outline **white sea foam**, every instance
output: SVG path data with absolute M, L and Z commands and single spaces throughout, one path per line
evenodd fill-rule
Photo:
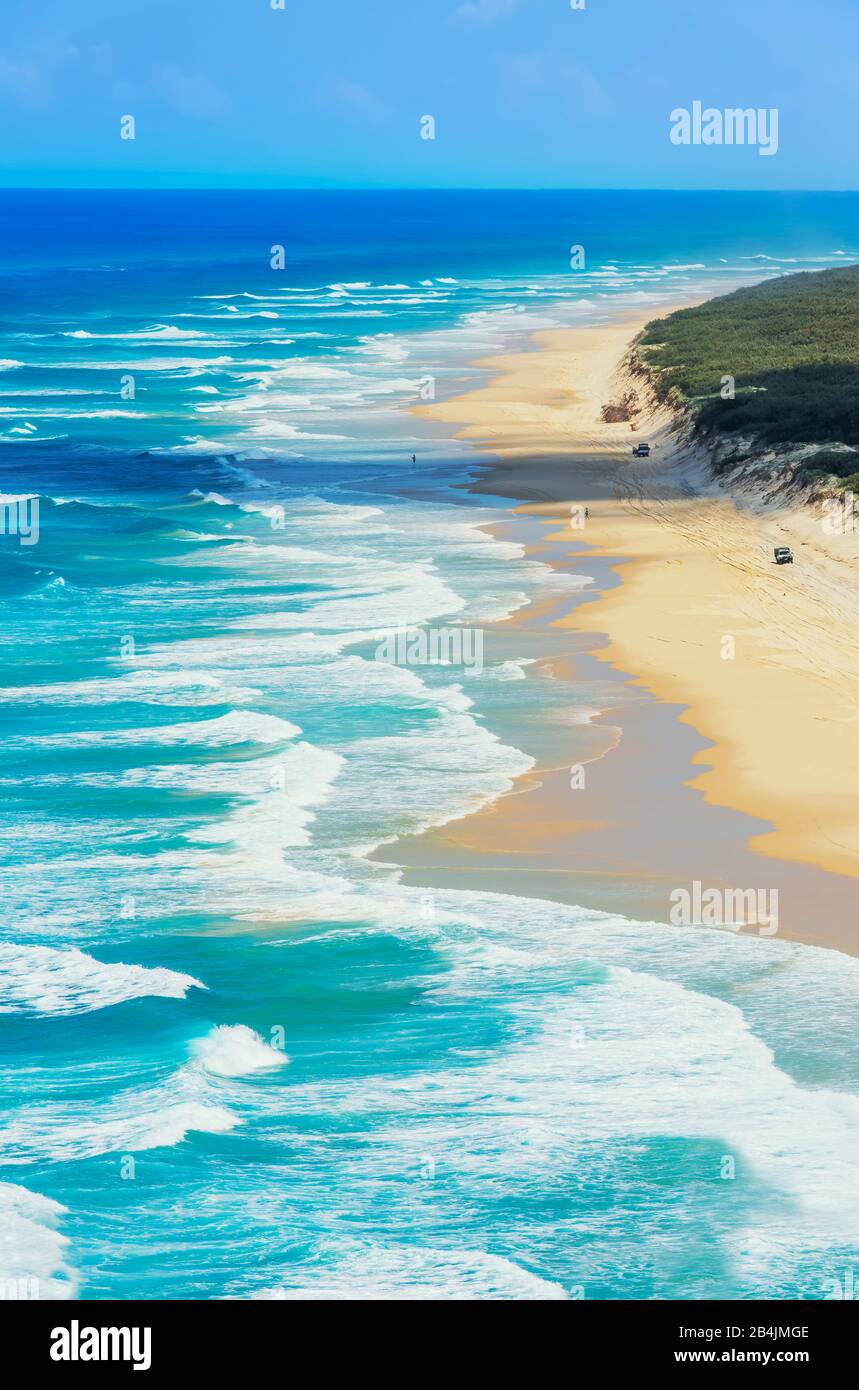
M 41 703 L 47 699 L 56 704 L 111 704 L 127 701 L 143 701 L 147 703 L 170 705 L 202 705 L 253 701 L 260 692 L 220 678 L 215 672 L 169 672 L 141 669 L 124 675 L 30 686 L 0 687 L 0 703 Z
M 100 395 L 105 394 L 97 389 L 47 388 L 37 389 L 32 388 L 9 391 L 0 391 L 0 397 L 7 398 L 71 397 Z
M 324 362 L 313 359 L 296 359 L 284 365 L 270 368 L 261 379 L 257 373 L 236 373 L 237 379 L 252 378 L 267 383 L 280 380 L 354 381 L 354 374 L 343 368 L 330 366 Z
M 38 418 L 51 420 L 92 419 L 151 419 L 158 418 L 147 412 L 114 409 L 108 409 L 93 411 L 61 410 L 49 409 L 37 409 L 29 412 Z M 0 416 L 15 416 L 20 415 L 20 407 L 0 407 Z
M 347 763 L 338 783 L 338 812 L 344 816 L 351 814 L 359 825 L 363 823 L 365 840 L 377 843 L 393 837 L 437 827 L 469 813 L 511 790 L 515 778 L 533 768 L 535 759 L 506 744 L 466 712 L 470 703 L 457 686 L 446 692 L 432 690 L 431 698 L 423 685 L 424 695 L 441 705 L 446 695 L 452 708 L 441 708 L 436 719 L 418 734 L 403 733 L 356 740 L 342 748 Z M 367 804 L 362 816 L 361 801 Z
M 347 441 L 349 436 L 342 434 L 303 430 L 284 421 L 270 418 L 247 427 L 246 431 L 248 435 L 257 438 L 313 440 L 324 442 Z
M 93 370 L 109 372 L 123 371 L 140 372 L 182 372 L 191 375 L 200 375 L 211 369 L 220 370 L 233 364 L 237 360 L 228 354 L 212 357 L 158 357 L 108 361 L 101 359 L 51 362 L 52 368 L 62 370 Z M 253 362 L 243 358 L 242 365 L 264 367 L 269 364 L 265 361 Z
M 86 330 L 76 330 L 64 332 L 61 336 L 79 339 L 96 339 L 120 341 L 150 340 L 163 341 L 179 341 L 203 337 L 201 333 L 167 324 L 141 330 L 130 330 L 126 332 L 106 333 L 96 333 Z
M 810 995 L 850 1017 L 859 996 L 859 961 L 795 943 L 641 923 L 582 909 L 482 893 L 432 892 L 429 918 L 418 909 L 426 894 L 400 888 L 353 905 L 354 920 L 433 943 L 451 965 L 432 986 L 439 997 L 503 1009 L 510 1021 L 508 1042 L 423 1075 L 399 1078 L 394 1121 L 388 1079 L 381 1072 L 354 1085 L 334 1080 L 291 1088 L 283 1103 L 298 1115 L 321 1110 L 379 1116 L 374 1126 L 374 1170 L 405 1171 L 410 1155 L 431 1154 L 445 1170 L 483 1182 L 488 1163 L 495 1178 L 519 1185 L 554 1179 L 560 1170 L 580 1171 L 594 1153 L 608 1153 L 617 1142 L 677 1139 L 713 1144 L 715 1178 L 719 1153 L 733 1156 L 748 1188 L 742 1217 L 715 1236 L 733 1277 L 771 1298 L 791 1269 L 800 1281 L 809 1255 L 859 1240 L 859 1098 L 851 1093 L 800 1085 L 778 1064 L 760 1029 L 799 1046 L 794 1020 L 808 1018 L 815 1039 L 820 1016 L 806 1008 Z M 708 989 L 740 994 L 745 1012 Z M 707 1287 L 692 1284 L 686 1295 L 704 1297 Z M 578 1281 L 588 1283 L 586 1251 Z M 489 1110 L 481 1102 L 487 1094 L 496 1099 Z M 821 1297 L 819 1284 L 806 1296 Z
M 0 1182 L 0 1301 L 61 1300 L 74 1297 L 77 1289 L 76 1276 L 66 1262 L 65 1255 L 68 1239 L 57 1228 L 67 1209 L 58 1202 L 14 1184 Z
M 389 1246 L 364 1240 L 323 1240 L 314 1252 L 312 1266 L 292 1268 L 283 1284 L 253 1293 L 252 1299 L 282 1301 L 305 1300 L 381 1300 L 386 1301 L 463 1300 L 564 1300 L 568 1296 L 561 1286 L 541 1278 L 508 1259 L 482 1250 L 451 1247 L 431 1248 L 413 1244 Z
M 7 1163 L 22 1164 L 49 1157 L 53 1161 L 72 1161 L 106 1153 L 133 1152 L 179 1144 L 192 1132 L 226 1133 L 242 1122 L 234 1107 L 255 1105 L 255 1097 L 243 1087 L 241 1093 L 228 1083 L 236 1079 L 286 1065 L 288 1058 L 245 1025 L 219 1026 L 189 1044 L 190 1059 L 158 1084 L 141 1088 L 127 1088 L 82 1111 L 78 1103 L 22 1104 L 0 1126 L 0 1148 Z
M 335 599 L 320 599 L 314 604 L 311 623 L 306 612 L 285 610 L 273 615 L 257 615 L 236 621 L 232 626 L 237 629 L 251 630 L 265 628 L 276 630 L 311 628 L 316 632 L 354 630 L 361 633 L 429 621 L 434 618 L 459 614 L 466 603 L 441 576 L 432 561 L 396 562 L 370 557 L 354 556 L 345 552 L 338 557 L 337 568 L 347 575 L 356 592 L 345 592 Z M 329 585 L 334 579 L 333 573 L 325 578 Z
M 187 454 L 218 455 L 223 452 L 226 446 L 223 440 L 217 440 L 209 439 L 203 436 L 185 436 L 180 444 L 151 450 L 156 454 L 175 454 L 180 455 Z
M 340 754 L 305 743 L 292 744 L 279 755 L 242 766 L 213 764 L 188 772 L 180 782 L 187 788 L 242 796 L 248 799 L 222 821 L 206 823 L 193 834 L 195 844 L 219 847 L 222 855 L 230 851 L 239 857 L 252 882 L 255 871 L 269 878 L 289 873 L 282 855 L 286 849 L 310 844 L 310 826 L 316 817 L 313 808 L 325 804 L 345 762 Z M 158 774 L 174 786 L 175 768 Z
M 284 544 L 265 545 L 230 537 L 222 537 L 228 544 L 224 545 L 215 557 L 218 565 L 234 564 L 250 567 L 270 565 L 305 565 L 313 567 L 327 565 L 333 567 L 360 571 L 369 569 L 371 564 L 365 557 Z M 213 556 L 208 550 L 163 558 L 162 563 L 186 567 L 198 565 L 209 566 L 213 563 Z M 392 562 L 380 561 L 375 562 L 383 569 L 389 568 Z M 311 617 L 316 616 L 316 609 Z
M 279 744 L 290 740 L 302 732 L 298 726 L 278 717 L 246 710 L 234 710 L 215 718 L 177 724 L 113 730 L 77 730 L 73 733 L 25 737 L 21 742 L 48 747 L 108 746 L 121 747 L 128 745 L 207 747 L 214 748 L 245 744 L 264 745 Z
M 5 1125 L 0 1125 L 0 1143 L 10 1163 L 27 1163 L 40 1159 L 68 1162 L 114 1152 L 136 1152 L 159 1147 L 171 1147 L 183 1141 L 190 1132 L 226 1133 L 239 1123 L 238 1117 L 226 1107 L 211 1100 L 175 1100 L 175 1094 L 183 1088 L 177 1079 L 162 1089 L 127 1093 L 100 1108 L 94 1107 L 82 1115 L 79 1108 L 58 1106 L 20 1107 Z
M 527 676 L 525 668 L 534 664 L 534 659 L 520 658 L 515 660 L 511 659 L 503 662 L 496 666 L 486 666 L 482 673 L 485 678 L 502 682 L 525 680 Z
M 54 1015 L 81 1013 L 110 1006 L 136 998 L 151 996 L 183 998 L 190 987 L 205 988 L 196 978 L 166 969 L 101 962 L 74 948 L 57 949 L 39 946 L 21 946 L 0 942 L 0 1013 L 29 1011 Z
M 180 528 L 175 531 L 165 534 L 165 539 L 212 544 L 222 544 L 239 539 L 249 541 L 253 538 L 248 536 L 239 537 L 234 535 L 227 536 L 223 533 L 209 533 Z
M 207 1072 L 226 1077 L 239 1077 L 285 1065 L 289 1061 L 284 1052 L 267 1043 L 260 1035 L 245 1025 L 219 1025 L 195 1043 L 192 1050 L 197 1061 Z
M 266 504 L 244 501 L 236 501 L 217 492 L 211 491 L 204 493 L 198 489 L 194 489 L 187 495 L 190 499 L 223 507 L 235 507 L 239 510 L 251 514 L 258 514 L 270 519 L 281 521 L 285 514 L 285 510 L 282 504 L 272 503 Z

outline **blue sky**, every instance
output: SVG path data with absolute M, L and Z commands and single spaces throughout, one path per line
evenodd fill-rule
M 853 0 L 589 0 L 577 11 L 565 0 L 283 0 L 282 10 L 263 0 L 4 0 L 0 37 L 0 181 L 3 185 L 338 186 L 856 188 L 859 184 L 859 9 Z M 669 112 L 699 100 L 706 105 L 779 108 L 779 154 L 767 159 L 750 147 L 676 146 L 669 141 Z M 136 139 L 119 140 L 121 116 L 135 116 Z M 420 119 L 434 116 L 436 139 L 420 139 Z

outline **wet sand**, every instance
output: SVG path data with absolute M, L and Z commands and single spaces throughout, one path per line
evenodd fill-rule
M 670 893 L 698 881 L 707 887 L 778 890 L 778 934 L 856 953 L 859 798 L 854 795 L 857 755 L 841 746 L 857 711 L 846 673 L 832 687 L 819 657 L 839 641 L 840 602 L 821 615 L 820 573 L 846 598 L 855 576 L 838 574 L 838 558 L 816 550 L 790 597 L 790 624 L 773 607 L 786 578 L 763 558 L 772 531 L 797 526 L 810 550 L 815 541 L 806 517 L 755 516 L 726 497 L 692 493 L 686 460 L 667 435 L 667 418 L 649 420 L 646 436 L 658 444 L 653 464 L 631 465 L 629 426 L 603 426 L 598 407 L 613 395 L 615 367 L 640 323 L 629 320 L 609 327 L 537 334 L 537 351 L 495 359 L 500 375 L 479 390 L 428 409 L 495 456 L 471 490 L 526 500 L 499 529 L 549 563 L 593 576 L 592 589 L 523 610 L 501 628 L 540 635 L 541 658 L 528 679 L 551 680 L 557 691 L 556 753 L 536 752 L 538 766 L 492 806 L 439 829 L 386 847 L 375 856 L 405 866 L 407 883 L 503 891 L 669 921 Z M 589 723 L 573 722 L 563 712 L 580 706 L 583 694 L 595 713 Z M 529 730 L 496 727 L 495 732 L 528 751 Z M 586 504 L 590 511 L 583 531 L 571 524 L 570 507 Z M 739 654 L 724 661 L 719 644 L 726 634 L 734 636 Z M 813 644 L 798 662 L 795 643 Z M 773 733 L 761 748 L 761 720 Z M 843 665 L 857 661 L 858 640 Z

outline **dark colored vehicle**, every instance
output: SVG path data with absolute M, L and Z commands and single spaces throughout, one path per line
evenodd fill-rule
M 790 548 L 785 546 L 779 546 L 774 549 L 775 564 L 790 564 L 794 562 L 793 554 Z
M 650 456 L 651 448 L 648 443 L 641 443 L 633 447 L 632 452 L 634 457 L 646 458 Z

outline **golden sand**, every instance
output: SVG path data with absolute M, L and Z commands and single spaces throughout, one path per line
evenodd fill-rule
M 720 491 L 708 482 L 696 460 L 669 436 L 667 418 L 652 417 L 636 436 L 627 425 L 602 424 L 599 408 L 618 392 L 617 366 L 643 321 L 629 319 L 613 325 L 537 333 L 533 350 L 483 361 L 494 375 L 486 386 L 454 399 L 421 408 L 420 414 L 457 426 L 459 435 L 490 451 L 497 459 L 476 489 L 523 500 L 561 536 L 617 561 L 621 585 L 580 606 L 563 622 L 610 637 L 596 655 L 629 673 L 660 698 L 686 707 L 680 718 L 716 744 L 695 759 L 705 767 L 694 781 L 709 802 L 745 812 L 774 826 L 750 841 L 758 853 L 859 877 L 859 536 L 826 536 L 819 517 L 807 508 L 767 509 Z M 771 558 L 775 544 L 792 545 L 797 563 L 778 568 Z M 633 460 L 631 445 L 644 436 L 655 446 L 650 462 Z M 582 531 L 571 524 L 570 507 L 587 505 L 589 517 Z

